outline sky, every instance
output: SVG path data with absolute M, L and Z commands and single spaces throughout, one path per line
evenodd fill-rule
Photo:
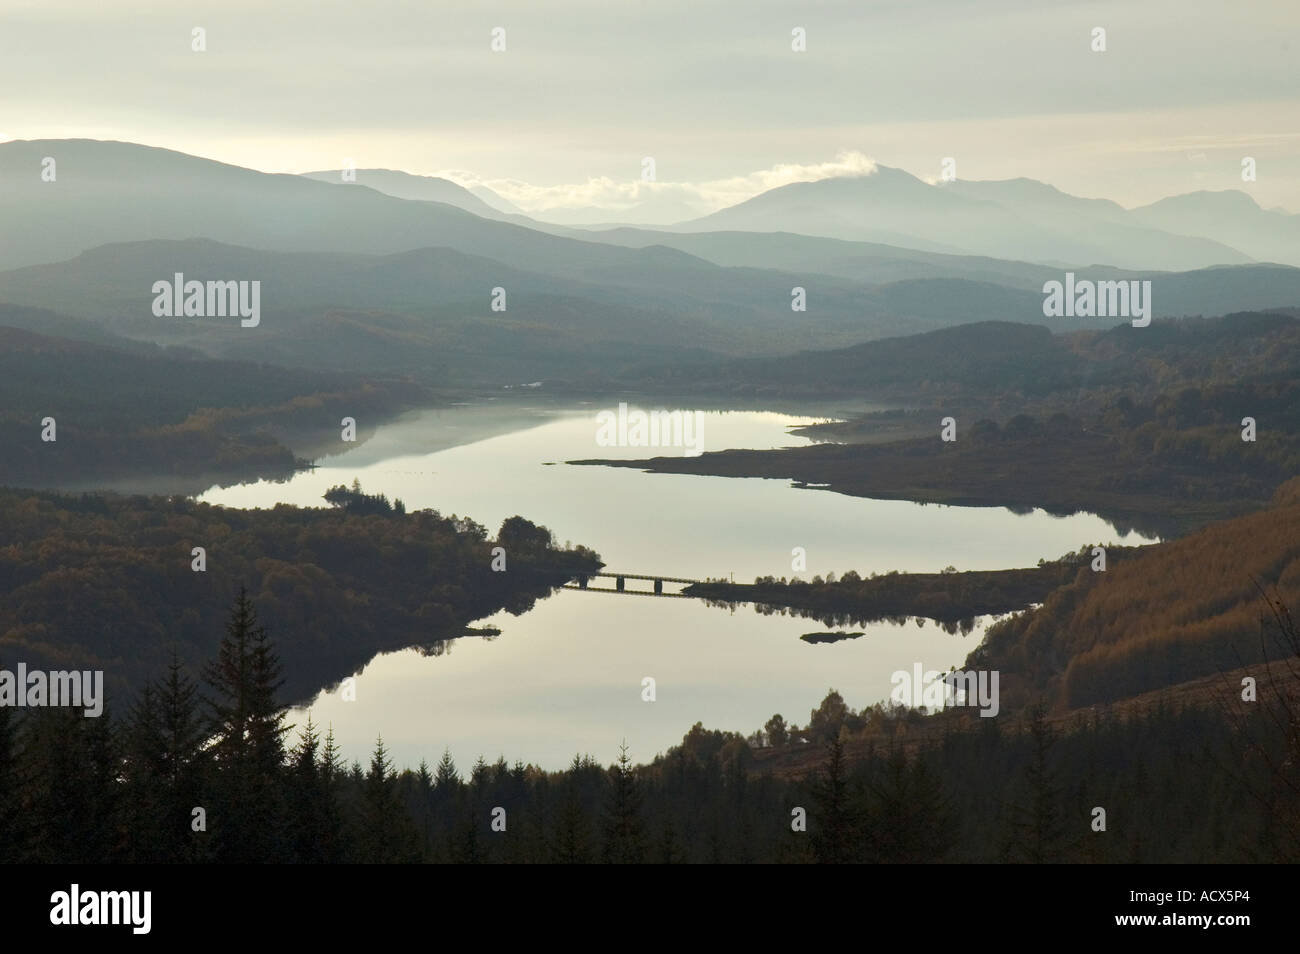
M 118 139 L 171 148 L 270 172 L 301 172 L 356 163 L 486 185 L 527 211 L 634 208 L 647 203 L 684 212 L 709 212 L 785 182 L 868 170 L 874 161 L 932 179 L 951 156 L 959 179 L 1035 178 L 1077 195 L 1111 198 L 1130 207 L 1191 190 L 1244 189 L 1263 206 L 1300 211 L 1300 3 L 1290 0 L 1016 0 L 725 0 L 420 0 L 314 1 L 0 0 L 0 139 L 75 138 Z M 1257 181 L 1242 182 L 1241 159 L 1256 159 Z M 806 51 L 791 50 L 794 29 L 805 30 Z M 645 157 L 655 159 L 655 182 L 641 178 Z M 206 51 L 193 51 L 193 29 L 205 30 Z M 1092 50 L 1097 27 L 1105 29 L 1106 51 Z M 497 27 L 504 29 L 504 51 L 490 48 Z

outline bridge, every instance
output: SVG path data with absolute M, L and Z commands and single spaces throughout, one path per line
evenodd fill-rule
M 573 578 L 561 588 L 600 593 L 689 599 L 694 597 L 678 592 L 674 593 L 664 593 L 664 583 L 672 583 L 690 585 L 704 581 L 659 575 L 609 572 L 596 572 Z M 653 590 L 637 589 L 628 589 L 625 583 L 629 580 L 652 581 Z M 593 587 L 589 585 L 590 581 L 597 578 L 613 579 L 614 586 Z

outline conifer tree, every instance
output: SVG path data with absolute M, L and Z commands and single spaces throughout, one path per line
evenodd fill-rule
M 938 777 L 933 774 L 919 755 L 909 762 L 900 749 L 894 749 L 887 758 L 883 769 L 870 787 L 867 815 L 869 858 L 873 863 L 919 863 L 940 861 L 948 852 L 953 831 L 952 814 Z
M 129 712 L 122 733 L 122 775 L 126 794 L 127 854 L 133 861 L 170 863 L 203 860 L 206 856 L 206 839 L 204 833 L 192 831 L 192 809 L 203 805 L 206 770 L 205 731 L 198 705 L 197 690 L 174 654 L 166 678 L 144 686 Z
M 323 842 L 320 851 L 321 860 L 331 863 L 339 863 L 349 859 L 351 849 L 345 825 L 340 799 L 340 791 L 345 775 L 345 769 L 331 725 L 325 737 L 318 768 L 320 789 L 324 806 L 323 819 L 324 823 Z
M 609 772 L 610 787 L 607 794 L 602 858 L 603 862 L 617 864 L 640 863 L 645 860 L 645 842 L 641 812 L 641 794 L 625 742 L 621 744 L 618 762 Z
M 307 721 L 297 744 L 290 753 L 287 777 L 287 791 L 292 856 L 300 863 L 327 863 L 340 860 L 338 853 L 341 823 L 330 778 L 326 774 L 327 759 L 319 754 L 321 738 L 309 712 Z M 329 759 L 337 758 L 337 752 L 330 752 Z M 326 744 L 333 746 L 332 734 Z
M 449 750 L 444 748 L 444 752 L 438 764 L 434 778 L 436 791 L 445 796 L 456 792 L 460 784 L 460 779 Z
M 217 660 L 208 666 L 205 675 L 215 697 L 208 700 L 212 716 L 212 729 L 216 739 L 214 753 L 219 765 L 244 767 L 270 774 L 280 771 L 284 761 L 283 735 L 288 729 L 283 725 L 284 713 L 276 704 L 275 694 L 282 684 L 281 666 L 264 629 L 257 624 L 255 610 L 242 585 L 232 608 Z
M 280 783 L 285 761 L 283 711 L 276 705 L 275 694 L 282 682 L 280 664 L 264 629 L 258 625 L 252 604 L 242 585 L 231 611 L 217 660 L 208 666 L 205 676 L 213 695 L 208 700 L 214 760 L 218 771 L 216 813 L 208 812 L 220 861 L 248 863 L 282 861 L 289 856 L 285 835 L 283 793 Z
M 165 749 L 159 699 L 152 684 L 146 684 L 128 712 L 123 733 L 123 774 L 126 794 L 125 805 L 127 835 L 126 856 L 130 861 L 140 863 L 157 863 L 175 860 L 168 852 L 168 834 L 165 821 L 166 784 L 163 776 L 162 757 Z
M 814 812 L 810 822 L 814 856 L 818 863 L 847 863 L 857 860 L 861 818 L 859 810 L 852 797 L 843 756 L 843 746 L 837 737 L 830 741 L 827 761 L 821 775 L 812 784 Z
M 586 864 L 592 861 L 588 815 L 582 804 L 580 786 L 580 773 L 584 771 L 586 765 L 576 754 L 569 769 L 564 775 L 562 782 L 562 798 L 549 842 L 549 858 L 553 863 L 568 864 Z
M 434 791 L 435 779 L 429 768 L 426 760 L 422 759 L 415 777 L 415 803 L 416 817 L 425 860 L 433 860 L 435 849 L 433 837 L 434 823 Z
M 364 783 L 362 827 L 359 847 L 361 856 L 359 860 L 370 863 L 392 863 L 414 860 L 414 835 L 407 812 L 399 797 L 396 777 L 381 738 L 378 738 Z
M 365 787 L 363 791 L 363 818 L 361 822 L 361 861 L 372 863 L 384 863 L 393 860 L 395 815 L 399 810 L 392 764 L 380 736 L 374 743 L 374 752 L 370 757 L 370 768 L 365 777 Z
M 106 707 L 100 717 L 86 718 L 80 710 L 61 707 L 44 707 L 28 711 L 22 725 L 20 794 L 18 816 L 25 861 L 47 864 L 109 863 L 120 859 L 121 820 L 118 815 L 120 792 L 117 785 L 119 766 L 111 720 Z
M 199 703 L 198 687 L 184 672 L 174 652 L 167 676 L 158 689 L 160 728 L 165 749 L 159 766 L 166 783 L 167 798 L 164 808 L 168 831 L 175 840 L 169 847 L 175 860 L 201 861 L 207 857 L 209 842 L 204 833 L 197 833 L 192 830 L 193 809 L 202 805 L 208 777 L 208 755 L 205 749 L 206 731 Z
M 1010 860 L 1033 864 L 1061 862 L 1065 847 L 1065 833 L 1060 807 L 1060 789 L 1054 772 L 1049 765 L 1049 752 L 1054 741 L 1051 730 L 1046 721 L 1044 705 L 1038 704 L 1031 708 L 1029 724 L 1031 751 L 1023 773 L 1027 800 L 1013 809 L 1011 839 L 1008 853 Z

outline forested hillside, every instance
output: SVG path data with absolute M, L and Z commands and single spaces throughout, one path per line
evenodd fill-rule
M 1042 607 L 993 625 L 981 647 L 968 659 L 969 666 L 1001 670 L 1005 704 L 1016 705 L 1042 697 L 1061 707 L 1075 708 L 1119 700 L 1212 674 L 1286 658 L 1292 651 L 1260 636 L 1261 592 L 1300 606 L 1300 477 L 1279 489 L 1276 507 L 1209 526 L 1186 537 L 1143 550 L 1101 574 L 1082 567 L 1073 582 L 1048 596 Z
M 0 489 L 0 661 L 24 660 L 30 667 L 104 669 L 112 703 L 123 705 L 147 680 L 161 674 L 174 653 L 181 662 L 196 666 L 214 651 L 226 605 L 242 584 L 256 600 L 265 624 L 277 632 L 287 673 L 281 703 L 302 700 L 358 670 L 378 652 L 414 646 L 436 649 L 438 642 L 459 636 L 468 623 L 503 609 L 520 614 L 564 581 L 566 572 L 596 569 L 600 560 L 586 548 L 556 549 L 547 530 L 518 517 L 505 521 L 494 539 L 469 518 L 422 512 L 369 512 L 343 501 L 319 508 L 228 509 L 177 498 L 100 495 L 75 496 Z M 493 546 L 506 548 L 506 572 L 491 570 Z M 204 548 L 204 570 L 195 571 L 195 547 Z

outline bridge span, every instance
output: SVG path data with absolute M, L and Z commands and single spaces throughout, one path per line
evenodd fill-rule
M 571 577 L 571 582 L 564 584 L 562 588 L 595 592 L 679 598 L 694 598 L 682 593 L 664 593 L 664 583 L 671 583 L 689 585 L 705 581 L 661 575 L 603 571 Z M 625 583 L 629 580 L 650 581 L 653 585 L 653 590 L 628 589 Z M 614 580 L 614 587 L 594 587 L 589 585 L 590 581 L 599 578 Z

